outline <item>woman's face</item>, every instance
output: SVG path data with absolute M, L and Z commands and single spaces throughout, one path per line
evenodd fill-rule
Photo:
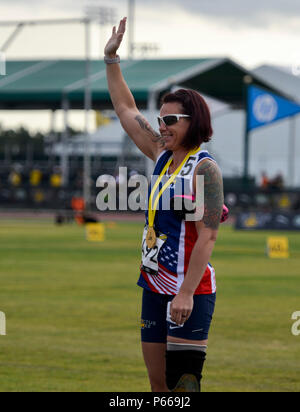
M 190 122 L 189 118 L 180 118 L 178 122 L 171 126 L 166 126 L 162 121 L 159 128 L 161 136 L 164 138 L 165 144 L 164 148 L 167 150 L 175 151 L 182 148 L 182 143 L 184 139 L 189 128 Z M 166 103 L 161 107 L 160 114 L 161 117 L 170 114 L 184 114 L 183 108 L 181 104 L 177 102 L 170 103 Z

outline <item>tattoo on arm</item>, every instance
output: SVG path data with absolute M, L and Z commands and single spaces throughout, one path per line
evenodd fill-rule
M 219 226 L 223 208 L 224 201 L 223 188 L 223 181 L 220 169 L 219 168 L 216 163 L 209 160 L 210 161 L 203 161 L 200 165 L 196 174 L 204 176 L 204 214 L 203 221 L 206 228 L 210 228 L 214 230 L 217 230 Z
M 161 135 L 154 130 L 151 126 L 146 119 L 144 119 L 141 115 L 137 115 L 135 118 L 135 119 L 139 124 L 142 130 L 146 131 L 149 135 L 152 141 L 155 143 L 159 142 L 160 146 L 163 147 L 165 143 L 164 142 Z

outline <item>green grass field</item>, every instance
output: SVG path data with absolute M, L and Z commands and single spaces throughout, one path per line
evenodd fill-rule
M 141 392 L 150 390 L 140 348 L 140 310 L 141 290 L 137 285 L 142 223 L 119 223 L 114 227 L 107 227 L 107 240 L 103 243 L 90 243 L 85 240 L 84 229 L 75 225 L 56 227 L 51 221 L 23 221 L 1 220 L 0 225 L 0 310 L 6 313 L 7 336 L 0 336 L 0 391 L 98 391 Z M 288 233 L 291 255 L 290 260 L 271 260 L 265 256 L 266 232 L 236 232 L 228 226 L 222 226 L 212 260 L 217 274 L 218 287 L 216 311 L 210 335 L 209 348 L 203 383 L 203 391 L 300 391 L 300 337 L 291 335 L 292 313 L 300 309 L 300 233 Z

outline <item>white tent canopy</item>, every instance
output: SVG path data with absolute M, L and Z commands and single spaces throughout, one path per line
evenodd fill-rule
M 103 126 L 90 135 L 89 143 L 90 149 L 90 154 L 97 156 L 119 156 L 122 151 L 122 147 L 125 136 L 125 133 L 121 127 L 119 120 L 114 120 L 110 124 Z M 85 134 L 81 134 L 69 139 L 65 146 L 62 142 L 54 145 L 53 150 L 53 154 L 60 156 L 64 151 L 69 156 L 84 156 L 86 136 Z
M 271 125 L 262 127 L 251 132 L 250 149 L 250 175 L 255 177 L 258 183 L 263 171 L 271 178 L 278 174 L 282 174 L 286 185 L 291 187 L 300 186 L 300 163 L 296 160 L 300 158 L 300 115 L 293 118 L 287 118 Z M 245 117 L 245 112 L 241 110 L 233 110 L 221 116 L 215 118 L 213 122 L 214 134 L 212 142 L 207 145 L 207 149 L 214 155 L 220 166 L 224 176 L 242 176 L 243 172 L 243 160 Z M 286 95 L 300 102 L 300 77 L 292 74 L 292 70 L 280 67 L 263 65 L 254 70 L 255 76 L 271 86 L 282 91 Z
M 282 67 L 280 66 L 262 65 L 253 70 L 253 72 L 257 78 L 261 79 L 261 80 L 274 86 L 283 93 L 290 96 L 294 99 L 300 102 L 300 76 L 293 74 L 292 68 Z
M 128 152 L 125 141 L 126 137 L 126 133 L 123 129 L 118 119 L 112 121 L 110 124 L 103 126 L 90 135 L 89 141 L 90 149 L 90 154 L 103 157 L 108 156 L 121 156 L 125 148 Z M 85 148 L 86 134 L 81 134 L 69 139 L 65 145 L 61 142 L 54 145 L 52 153 L 59 157 L 63 152 L 69 156 L 83 156 Z M 219 101 L 210 97 L 203 95 L 206 100 L 211 111 L 212 117 L 216 116 L 229 110 L 231 105 Z M 158 130 L 157 119 L 158 112 L 142 111 L 141 112 L 147 119 L 155 130 Z M 130 151 L 132 155 L 143 155 L 135 145 L 130 145 Z

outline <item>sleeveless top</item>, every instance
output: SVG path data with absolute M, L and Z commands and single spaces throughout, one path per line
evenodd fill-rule
M 170 207 L 166 207 L 168 202 L 177 193 L 188 195 L 193 194 L 193 178 L 196 166 L 205 159 L 210 159 L 215 161 L 211 155 L 206 151 L 199 148 L 197 152 L 189 157 L 179 172 L 174 182 L 168 187 L 160 198 L 154 221 L 154 227 L 158 236 L 165 241 L 159 241 L 161 245 L 150 253 L 154 253 L 150 261 L 156 262 L 157 272 L 144 267 L 142 259 L 140 276 L 138 281 L 138 285 L 150 291 L 167 295 L 177 295 L 187 272 L 192 251 L 197 240 L 198 235 L 194 221 L 180 220 Z M 207 267 L 200 283 L 195 291 L 195 295 L 204 294 L 211 294 L 216 292 L 216 284 L 214 268 L 208 263 Z M 163 151 L 157 159 L 149 191 L 149 198 L 151 190 L 155 182 L 155 177 L 157 178 L 172 155 L 172 151 Z M 145 244 L 146 229 L 145 229 L 143 238 L 143 248 L 142 255 L 148 254 L 150 251 Z M 148 210 L 146 210 L 146 224 L 145 228 L 148 226 Z M 167 175 L 159 188 L 166 182 L 169 176 Z

